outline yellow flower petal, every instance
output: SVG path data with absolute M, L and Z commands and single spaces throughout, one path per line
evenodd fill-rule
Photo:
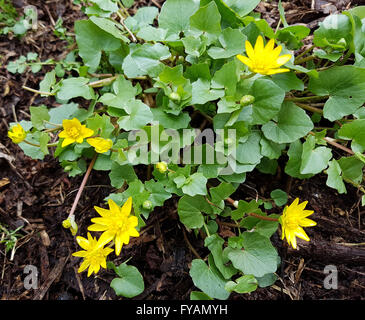
M 243 63 L 249 67 L 250 68 L 252 67 L 252 63 L 250 59 L 242 55 L 237 55 L 236 57 Z
M 291 55 L 289 54 L 285 54 L 287 55 L 283 55 L 277 58 L 276 63 L 277 61 L 278 66 L 284 65 L 286 63 L 291 59 Z
M 107 226 L 99 224 L 92 224 L 94 225 L 90 225 L 88 228 L 89 231 L 94 231 L 98 232 L 107 230 L 108 228 Z
M 256 54 L 261 54 L 264 48 L 264 42 L 262 36 L 258 36 L 258 37 L 255 44 L 254 49 L 255 54 L 258 55 Z
M 115 236 L 115 234 L 109 231 L 110 232 L 106 231 L 100 236 L 98 243 L 99 241 L 99 246 L 103 246 L 113 240 Z
M 128 216 L 130 214 L 132 207 L 132 197 L 129 197 L 123 206 L 122 205 L 121 212 L 122 214 Z M 138 222 L 137 223 L 138 225 Z
M 246 52 L 247 56 L 251 59 L 254 59 L 255 55 L 254 49 L 253 48 L 251 44 L 247 39 L 245 43 Z

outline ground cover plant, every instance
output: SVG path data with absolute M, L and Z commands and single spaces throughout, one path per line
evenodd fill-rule
M 72 48 L 64 58 L 42 60 L 33 51 L 8 63 L 7 72 L 21 77 L 24 72 L 38 73 L 44 67 L 50 68 L 36 86 L 22 85 L 23 90 L 45 99 L 42 103 L 32 103 L 29 107 L 30 118 L 8 123 L 7 137 L 35 162 L 56 159 L 68 177 L 81 177 L 69 211 L 61 210 L 58 228 L 66 230 L 74 249 L 70 258 L 77 266 L 77 278 L 101 276 L 107 272 L 113 276 L 108 283 L 117 296 L 132 298 L 142 295 L 146 289 L 144 275 L 133 262 L 135 252 L 127 250 L 150 228 L 151 215 L 172 200 L 176 203 L 176 219 L 193 258 L 187 271 L 195 288 L 188 293 L 194 300 L 227 299 L 277 285 L 284 257 L 277 247 L 278 239 L 285 251 L 289 247 L 299 252 L 311 240 L 306 232 L 316 233 L 316 213 L 311 203 L 313 196 L 306 191 L 291 198 L 288 189 L 272 187 L 265 198 L 257 192 L 251 199 L 240 197 L 239 188 L 258 171 L 268 182 L 279 173 L 300 181 L 313 181 L 320 175 L 325 177 L 324 185 L 342 195 L 355 188 L 359 211 L 365 206 L 364 172 L 365 156 L 365 7 L 357 7 L 328 15 L 314 31 L 301 24 L 288 24 L 283 3 L 278 3 L 279 21 L 274 29 L 254 10 L 261 1 L 185 0 L 167 0 L 159 7 L 142 5 L 132 14 L 128 11 L 134 1 L 96 0 L 78 4 L 86 16 L 74 21 L 74 35 L 68 34 L 60 19 L 54 28 L 54 33 Z M 98 171 L 107 176 L 111 192 L 105 195 L 103 203 L 91 201 L 86 220 L 78 208 L 91 174 Z M 11 232 L 5 227 L 7 251 L 11 250 L 21 229 Z M 196 241 L 202 241 L 204 256 L 196 251 Z M 22 37 L 27 28 L 17 33 L 12 26 L 14 36 Z M 230 227 L 229 232 L 222 232 L 222 226 Z M 58 106 L 47 104 L 52 98 Z

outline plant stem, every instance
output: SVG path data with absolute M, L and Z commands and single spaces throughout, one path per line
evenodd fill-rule
M 79 188 L 76 196 L 73 203 L 72 207 L 68 216 L 68 218 L 74 217 L 74 213 L 76 209 L 78 203 L 82 193 L 85 187 L 86 183 L 94 165 L 97 158 L 98 154 L 96 153 L 91 161 L 85 174 L 81 184 Z
M 276 218 L 272 218 L 253 213 L 247 213 L 248 216 L 251 216 L 262 220 L 271 221 L 278 221 L 278 219 Z M 236 203 L 236 201 L 231 198 L 227 198 L 226 201 L 233 205 L 236 209 L 238 207 Z
M 309 55 L 311 56 L 308 56 L 299 60 L 298 59 L 295 63 L 296 65 L 304 63 L 315 59 L 317 57 L 313 55 Z
M 118 76 L 119 75 L 114 75 L 114 76 L 107 78 L 95 81 L 88 84 L 88 86 L 92 87 L 92 88 L 105 86 L 108 85 L 115 80 Z
M 313 45 L 311 45 L 308 49 L 304 51 L 296 57 L 294 62 L 296 63 L 297 60 L 311 51 L 315 46 Z
M 253 72 L 247 75 L 243 75 L 241 76 L 241 80 L 249 79 L 250 78 L 255 76 L 257 74 Z
M 295 102 L 295 104 L 305 110 L 316 113 L 323 114 L 323 110 L 309 105 L 304 104 L 297 102 Z
M 36 147 L 40 147 L 40 145 L 38 144 L 36 144 L 26 140 L 23 140 L 23 142 Z M 53 147 L 58 145 L 58 141 L 56 141 L 56 142 L 48 144 L 47 143 L 47 147 Z
M 299 101 L 297 102 L 312 100 L 321 100 L 329 98 L 329 96 L 309 96 L 305 97 L 287 97 L 283 100 L 288 101 L 292 101 L 294 102 Z
M 210 237 L 210 233 L 204 220 L 203 221 L 203 225 L 206 233 L 208 237 Z
M 328 137 L 324 137 L 323 140 L 324 140 L 329 144 L 350 154 L 353 155 L 355 154 L 352 150 L 338 143 L 333 139 Z M 315 133 L 311 131 L 311 132 L 308 133 L 314 136 L 315 136 Z
M 38 94 L 43 95 L 47 95 L 51 96 L 55 95 L 54 93 L 46 92 L 41 91 L 30 88 L 26 86 L 22 86 L 22 88 L 28 91 Z

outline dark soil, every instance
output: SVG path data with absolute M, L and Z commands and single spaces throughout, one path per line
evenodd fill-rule
M 67 42 L 59 40 L 53 33 L 53 23 L 61 15 L 67 28 L 72 33 L 74 21 L 83 17 L 83 12 L 70 1 L 16 0 L 15 4 L 21 14 L 23 6 L 30 4 L 37 7 L 40 21 L 38 30 L 29 31 L 23 39 L 0 36 L 0 221 L 12 230 L 23 225 L 13 257 L 0 244 L 0 296 L 2 300 L 46 299 L 51 300 L 77 300 L 86 299 L 101 300 L 118 299 L 109 285 L 115 274 L 109 270 L 100 272 L 96 277 L 87 277 L 85 273 L 77 274 L 79 259 L 72 257 L 71 253 L 79 250 L 74 238 L 61 225 L 71 207 L 82 177 L 69 178 L 53 157 L 49 155 L 42 161 L 32 160 L 7 138 L 9 123 L 22 119 L 29 120 L 29 106 L 44 104 L 50 107 L 57 106 L 54 100 L 42 97 L 22 89 L 23 85 L 36 88 L 46 72 L 50 70 L 47 66 L 35 75 L 30 71 L 20 75 L 13 75 L 5 70 L 8 62 L 30 52 L 37 52 L 42 61 L 49 58 L 62 59 L 68 51 Z M 347 195 L 341 195 L 326 186 L 326 177 L 322 175 L 303 181 L 289 178 L 280 167 L 277 176 L 264 175 L 257 172 L 248 175 L 248 179 L 232 197 L 236 199 L 255 199 L 258 195 L 267 198 L 273 189 L 280 188 L 288 192 L 292 201 L 296 197 L 309 200 L 310 206 L 315 212 L 313 219 L 318 222 L 318 227 L 306 229 L 312 241 L 308 243 L 299 242 L 299 250 L 293 250 L 287 247 L 277 233 L 273 237 L 273 242 L 282 257 L 282 263 L 277 272 L 279 279 L 274 286 L 259 289 L 253 293 L 244 295 L 232 294 L 230 300 L 344 299 L 348 300 L 363 299 L 365 291 L 365 249 L 351 244 L 364 242 L 364 209 L 360 207 L 360 197 L 355 188 L 349 187 Z M 133 239 L 129 245 L 124 247 L 119 257 L 110 256 L 116 265 L 131 257 L 130 263 L 139 269 L 145 279 L 145 291 L 134 299 L 163 300 L 187 300 L 192 290 L 196 290 L 189 275 L 189 267 L 192 259 L 196 258 L 189 248 L 191 244 L 202 258 L 209 254 L 203 243 L 203 238 L 187 232 L 179 222 L 176 209 L 177 199 L 173 198 L 152 213 L 141 236 Z M 289 24 L 304 23 L 314 28 L 327 14 L 350 7 L 351 1 L 315 1 L 312 8 L 312 0 L 298 0 L 283 3 Z M 80 234 L 85 235 L 90 219 L 95 216 L 94 205 L 103 206 L 103 200 L 112 190 L 107 173 L 93 170 L 76 211 Z M 39 271 L 39 289 L 24 289 L 25 265 L 35 265 Z M 260 3 L 258 9 L 272 26 L 276 26 L 278 19 L 277 2 Z M 338 271 L 338 289 L 325 289 L 323 283 L 326 276 L 324 269 L 326 265 L 334 265 Z M 137 1 L 131 11 L 140 6 L 149 5 L 161 6 L 163 0 Z M 231 228 L 220 224 L 220 236 L 227 237 L 233 234 Z

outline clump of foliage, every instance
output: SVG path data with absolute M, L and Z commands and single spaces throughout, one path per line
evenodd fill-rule
M 280 258 L 270 239 L 277 229 L 290 245 L 297 249 L 296 237 L 310 241 L 303 228 L 316 225 L 307 217 L 314 212 L 305 208 L 308 202 L 297 199 L 287 206 L 288 196 L 283 190 L 273 190 L 269 199 L 235 200 L 236 190 L 254 169 L 267 174 L 268 179 L 277 172 L 279 158 L 287 175 L 300 179 L 308 179 L 320 173 L 327 174 L 327 185 L 342 194 L 347 192 L 347 183 L 356 186 L 363 194 L 363 168 L 365 164 L 365 8 L 361 7 L 327 17 L 314 32 L 313 44 L 309 49 L 299 51 L 311 30 L 303 25 L 287 25 L 283 8 L 279 4 L 281 15 L 280 26 L 274 30 L 253 10 L 260 1 L 186 0 L 166 0 L 160 11 L 154 7 L 142 7 L 131 17 L 127 9 L 134 1 L 91 0 L 84 10 L 88 18 L 75 22 L 76 48 L 73 54 L 80 63 L 73 65 L 73 74 L 67 70 L 61 75 L 55 69 L 47 73 L 37 89 L 25 88 L 44 96 L 53 96 L 61 106 L 53 108 L 43 105 L 30 107 L 31 121 L 19 121 L 23 131 L 14 126 L 13 139 L 32 159 L 44 159 L 51 147 L 55 147 L 53 154 L 70 176 L 85 175 L 76 200 L 76 205 L 91 170 L 107 171 L 114 190 L 106 199 L 110 209 L 94 208 L 102 216 L 95 218 L 88 230 L 101 237 L 77 237 L 78 244 L 85 250 L 74 254 L 85 259 L 79 271 L 87 270 L 89 275 L 109 266 L 118 276 L 111 285 L 118 294 L 131 298 L 144 290 L 143 278 L 136 268 L 125 263 L 117 267 L 105 261 L 115 245 L 115 255 L 122 253 L 122 246 L 140 234 L 151 212 L 173 196 L 179 197 L 177 208 L 180 222 L 197 237 L 204 235 L 204 244 L 210 252 L 207 260 L 198 257 L 192 261 L 190 274 L 194 283 L 202 292 L 192 292 L 191 299 L 227 299 L 231 292 L 247 293 L 274 283 Z M 235 226 L 236 235 L 223 238 L 217 232 L 222 221 Z M 63 224 L 77 235 L 77 218 L 74 206 Z M 214 141 L 200 138 L 204 129 L 214 130 Z M 145 175 L 136 175 L 135 166 L 145 167 Z M 85 101 L 80 106 L 74 99 Z

